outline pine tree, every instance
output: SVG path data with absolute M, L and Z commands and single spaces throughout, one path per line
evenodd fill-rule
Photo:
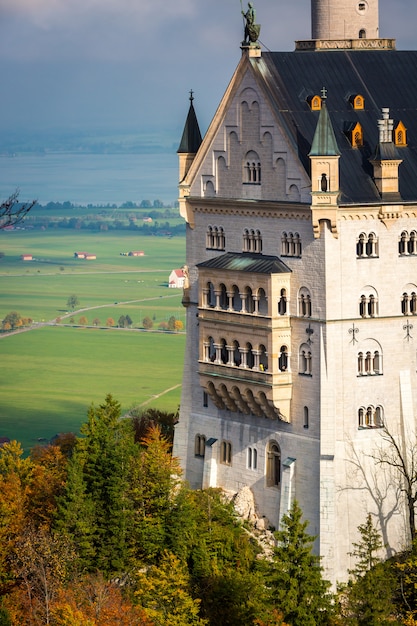
M 130 420 L 121 420 L 121 406 L 109 393 L 101 406 L 97 407 L 91 406 L 88 413 L 88 422 L 81 427 L 81 432 L 84 436 L 77 448 L 82 466 L 86 492 L 94 505 L 94 533 L 93 544 L 95 557 L 91 565 L 106 573 L 125 571 L 129 556 L 129 541 L 132 518 L 132 508 L 128 497 L 129 473 L 132 455 L 136 454 L 132 426 Z
M 134 519 L 132 527 L 132 536 L 135 554 L 147 562 L 153 561 L 159 556 L 166 546 L 167 538 L 170 532 L 170 514 L 174 506 L 174 491 L 178 481 L 176 477 L 181 473 L 178 461 L 170 454 L 171 444 L 161 433 L 160 426 L 151 426 L 141 441 L 141 446 L 138 455 L 132 459 L 132 464 L 130 473 L 131 483 L 129 499 L 134 508 Z
M 347 587 L 342 590 L 346 600 L 344 609 L 345 617 L 345 623 L 352 624 L 356 626 L 381 626 L 385 624 L 392 624 L 391 614 L 393 609 L 392 599 L 394 586 L 394 580 L 392 570 L 389 564 L 384 565 L 379 555 L 383 545 L 380 535 L 372 521 L 372 516 L 368 514 L 366 522 L 358 527 L 360 535 L 360 541 L 353 544 L 354 549 L 351 554 L 356 557 L 357 562 L 353 570 L 349 572 L 352 577 Z
M 295 500 L 288 514 L 283 516 L 281 523 L 281 530 L 275 533 L 277 542 L 269 581 L 273 606 L 283 612 L 284 620 L 293 626 L 311 626 L 322 625 L 330 623 L 332 612 L 332 598 L 329 591 L 330 583 L 323 579 L 320 558 L 312 553 L 312 549 L 314 538 L 306 533 L 307 521 L 301 522 L 302 511 Z

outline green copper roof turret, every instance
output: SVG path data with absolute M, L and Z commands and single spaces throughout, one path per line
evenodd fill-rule
M 340 154 L 328 111 L 326 106 L 325 97 L 322 100 L 322 106 L 320 113 L 309 156 L 339 156 Z

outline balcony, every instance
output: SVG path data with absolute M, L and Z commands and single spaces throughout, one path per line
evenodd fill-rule
M 233 412 L 241 412 L 271 419 L 278 419 L 286 422 L 290 422 L 290 408 L 292 393 L 292 374 L 288 372 L 270 372 L 203 361 L 199 361 L 198 370 L 201 385 L 209 395 L 216 407 L 220 409 L 227 409 Z

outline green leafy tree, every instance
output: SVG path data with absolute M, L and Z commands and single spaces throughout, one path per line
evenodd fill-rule
M 118 326 L 119 328 L 123 328 L 127 327 L 126 315 L 121 315 L 118 320 Z
M 137 406 L 129 409 L 129 414 L 132 418 L 135 435 L 135 439 L 138 443 L 145 437 L 149 429 L 157 426 L 161 429 L 161 433 L 170 443 L 172 448 L 175 424 L 178 422 L 178 410 L 174 412 L 165 411 L 153 408 L 143 409 Z
M 21 327 L 23 323 L 21 315 L 16 311 L 11 311 L 11 312 L 7 314 L 3 320 L 2 324 L 4 330 L 10 329 L 14 330 L 17 328 Z
M 190 580 L 187 568 L 175 555 L 165 551 L 158 566 L 154 565 L 137 573 L 136 578 L 136 588 L 135 597 L 155 626 L 205 626 L 209 622 L 199 617 L 199 610 L 200 600 L 192 598 Z
M 93 323 L 94 326 L 99 326 L 101 322 L 100 323 L 100 319 L 96 317 L 97 318 L 94 318 L 92 323 Z
M 175 316 L 171 316 L 168 321 L 168 330 L 174 331 L 175 330 L 176 330 L 175 326 L 176 320 Z
M 153 323 L 152 319 L 148 316 L 146 316 L 143 320 L 142 324 L 145 329 L 150 329 L 153 327 Z
M 332 612 L 332 597 L 329 591 L 330 583 L 323 579 L 320 558 L 312 553 L 314 537 L 307 534 L 306 529 L 308 525 L 307 521 L 302 522 L 302 512 L 296 500 L 287 514 L 283 516 L 281 523 L 281 529 L 275 533 L 277 544 L 269 575 L 269 582 L 271 593 L 271 603 L 283 613 L 284 620 L 293 626 L 316 626 L 330 623 Z
M 131 327 L 133 323 L 133 322 L 130 316 L 127 314 L 125 318 L 126 326 Z
M 74 312 L 75 308 L 78 308 L 80 303 L 78 297 L 74 294 L 73 294 L 69 296 L 67 300 L 67 308 L 73 310 Z

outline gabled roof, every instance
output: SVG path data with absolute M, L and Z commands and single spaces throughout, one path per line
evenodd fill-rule
M 246 252 L 238 253 L 229 252 L 205 261 L 197 265 L 198 268 L 206 268 L 220 270 L 240 271 L 250 273 L 270 274 L 285 273 L 291 273 L 291 270 L 279 257 Z
M 373 180 L 373 169 L 369 159 L 374 158 L 379 141 L 378 124 L 382 108 L 389 108 L 391 118 L 401 120 L 407 129 L 407 146 L 397 151 L 403 161 L 399 169 L 400 193 L 404 201 L 417 201 L 417 51 L 375 50 L 333 50 L 325 51 L 262 52 L 262 58 L 249 60 L 258 82 L 295 149 L 306 171 L 310 172 L 309 154 L 312 149 L 314 136 L 321 112 L 311 111 L 307 101 L 309 96 L 320 93 L 323 86 L 327 89 L 326 109 L 333 129 L 337 148 L 340 152 L 340 186 L 342 203 L 371 203 L 380 201 L 380 197 Z M 344 131 L 347 123 L 359 121 L 363 130 L 363 148 L 352 147 Z M 360 93 L 365 98 L 365 109 L 354 110 L 349 99 L 352 93 Z

